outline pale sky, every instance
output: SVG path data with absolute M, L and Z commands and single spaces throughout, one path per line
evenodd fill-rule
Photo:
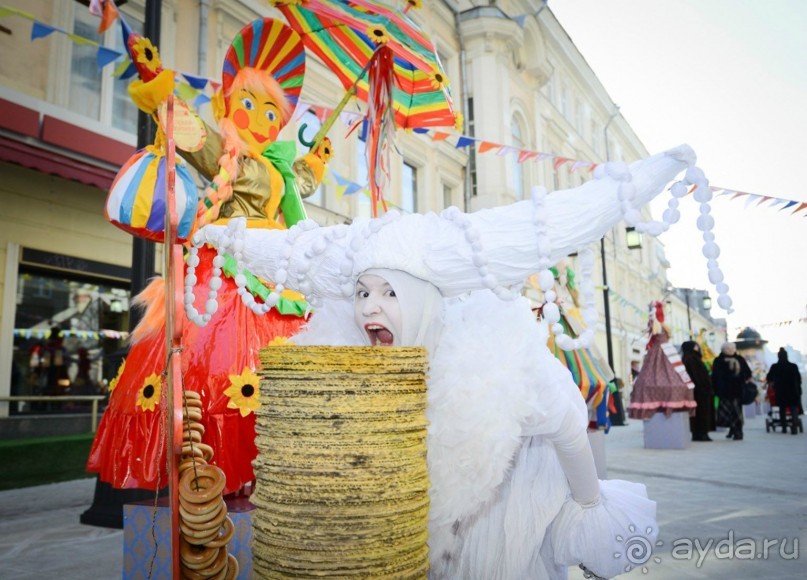
M 651 154 L 684 142 L 692 146 L 712 186 L 807 202 L 807 0 L 550 0 L 549 6 Z M 731 340 L 736 327 L 750 325 L 758 329 L 774 352 L 787 342 L 807 354 L 807 323 L 780 326 L 775 323 L 807 317 L 807 209 L 795 215 L 763 205 L 746 207 L 745 199 L 714 198 L 715 238 L 721 249 L 719 261 L 736 311 L 727 318 Z M 672 285 L 708 289 L 714 299 L 718 295 L 707 279 L 706 259 L 701 255 L 702 237 L 695 225 L 699 207 L 690 197 L 681 202 L 682 220 L 660 237 L 672 266 L 668 273 Z M 651 206 L 657 219 L 666 206 L 666 197 Z M 713 299 L 713 317 L 727 317 Z

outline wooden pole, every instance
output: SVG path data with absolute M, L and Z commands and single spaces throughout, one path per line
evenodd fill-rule
M 172 567 L 174 578 L 180 578 L 178 478 L 178 461 L 181 453 L 182 433 L 182 384 L 181 361 L 182 318 L 176 315 L 176 304 L 181 303 L 183 264 L 182 247 L 174 241 L 178 224 L 175 200 L 175 146 L 173 132 L 174 96 L 169 94 L 167 105 L 165 150 L 166 149 L 166 208 L 164 245 L 166 308 L 166 372 L 167 454 L 168 464 Z

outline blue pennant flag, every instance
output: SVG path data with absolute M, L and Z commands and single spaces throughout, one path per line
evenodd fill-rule
M 415 133 L 422 134 L 426 134 L 428 133 L 428 129 L 426 128 L 416 127 L 418 128 L 413 128 L 413 132 Z
M 791 200 L 778 211 L 781 211 L 790 207 L 797 204 L 798 203 L 797 201 L 793 201 Z
M 129 79 L 137 74 L 137 69 L 132 61 L 127 69 L 123 72 L 119 78 L 123 80 Z
M 34 21 L 31 32 L 31 41 L 35 40 L 39 38 L 44 38 L 48 36 L 58 29 L 54 27 L 47 25 Z
M 210 102 L 211 98 L 204 94 L 199 94 L 194 100 L 193 104 L 195 109 L 198 109 L 202 106 Z
M 207 85 L 209 81 L 207 78 L 190 75 L 186 73 L 182 73 L 182 75 L 194 89 L 204 89 Z
M 470 146 L 474 144 L 475 143 L 475 139 L 463 136 L 460 136 L 457 143 L 455 147 L 458 148 L 462 148 Z
M 351 181 L 344 178 L 337 173 L 335 171 L 331 170 L 331 174 L 333 175 L 337 182 L 339 186 L 344 186 L 352 183 Z
M 354 182 L 350 182 L 346 189 L 344 193 L 344 195 L 349 195 L 354 194 L 362 189 L 362 187 L 358 184 Z
M 99 46 L 97 54 L 97 65 L 99 69 L 103 68 L 116 60 L 124 54 L 123 52 L 111 49 L 101 46 Z

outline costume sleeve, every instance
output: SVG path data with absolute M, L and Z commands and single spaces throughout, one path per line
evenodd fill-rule
M 193 152 L 187 151 L 177 148 L 179 155 L 184 159 L 208 180 L 212 180 L 219 172 L 219 161 L 224 150 L 222 136 L 214 129 L 203 122 L 205 126 L 206 134 L 204 145 L 200 150 Z
M 300 197 L 304 199 L 312 195 L 320 185 L 324 171 L 325 166 L 322 160 L 314 154 L 310 153 L 298 159 L 293 164 L 293 168 Z

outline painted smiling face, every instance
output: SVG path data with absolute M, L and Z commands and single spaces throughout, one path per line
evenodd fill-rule
M 356 323 L 367 335 L 371 346 L 401 346 L 401 324 L 402 320 L 400 303 L 391 285 L 382 277 L 369 274 L 365 274 L 358 279 L 354 304 L 354 312 Z
M 275 98 L 268 93 L 252 86 L 251 88 L 240 88 L 234 91 L 230 97 L 228 117 L 236 128 L 239 136 L 253 154 L 259 155 L 271 144 L 275 141 L 283 124 L 281 107 Z

